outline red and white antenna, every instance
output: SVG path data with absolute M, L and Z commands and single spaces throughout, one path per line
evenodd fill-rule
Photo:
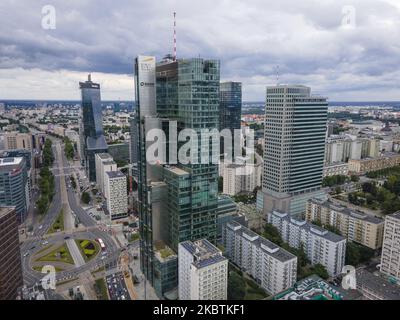
M 174 12 L 174 61 L 176 61 L 177 57 L 177 51 L 176 36 L 176 12 Z

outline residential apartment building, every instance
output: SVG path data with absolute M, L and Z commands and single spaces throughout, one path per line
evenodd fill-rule
M 0 300 L 14 300 L 17 298 L 19 289 L 23 284 L 23 280 L 19 240 L 18 223 L 17 214 L 14 207 L 6 207 L 2 206 L 0 209 Z
M 225 249 L 225 256 L 233 263 L 250 276 L 265 290 L 271 294 L 275 294 L 285 290 L 293 286 L 296 281 L 297 273 L 297 257 L 235 221 L 231 221 L 226 224 L 223 234 L 223 245 Z
M 341 163 L 337 162 L 329 165 L 325 165 L 323 170 L 323 177 L 341 175 L 348 175 L 349 169 L 349 167 L 347 163 L 339 162 Z
M 178 254 L 179 300 L 227 300 L 228 268 L 228 260 L 223 256 L 221 251 L 207 240 L 204 239 L 195 241 L 184 241 L 179 244 Z
M 384 227 L 384 220 L 378 217 L 372 216 L 360 211 L 347 208 L 330 200 L 324 201 L 316 199 L 310 199 L 307 203 L 307 208 L 305 217 L 308 222 L 318 222 L 325 226 L 331 226 L 335 228 L 345 237 L 350 241 L 353 241 L 368 247 L 374 250 L 378 249 L 382 247 Z
M 105 188 L 105 194 L 108 212 L 111 220 L 113 220 L 126 217 L 128 212 L 127 183 L 127 179 L 125 175 L 120 171 L 108 171 L 105 175 L 105 182 L 104 180 Z
M 113 160 L 112 156 L 110 154 L 106 153 L 97 153 L 95 156 L 96 181 L 96 183 L 102 193 L 104 194 L 105 192 L 104 184 L 105 180 L 105 173 L 111 171 L 116 171 L 117 169 L 117 165 Z
M 7 132 L 3 134 L 4 138 L 4 147 L 6 150 L 19 149 L 23 149 L 32 150 L 33 146 L 33 141 L 32 134 L 28 133 L 12 132 Z
M 386 216 L 385 223 L 384 236 L 382 249 L 381 262 L 381 272 L 399 281 L 400 281 L 400 211 L 396 212 L 396 213 Z
M 340 274 L 345 263 L 346 238 L 336 234 L 303 220 L 298 220 L 283 212 L 274 211 L 268 215 L 268 222 L 277 228 L 283 240 L 292 247 L 298 249 L 302 247 L 306 254 L 312 265 L 319 264 L 324 265 L 330 277 L 334 277 Z
M 374 158 L 367 158 L 359 160 L 349 160 L 349 172 L 356 174 L 364 174 L 368 172 L 373 171 L 379 170 L 396 166 L 400 164 L 400 154 L 396 153 L 386 153 L 380 157 Z

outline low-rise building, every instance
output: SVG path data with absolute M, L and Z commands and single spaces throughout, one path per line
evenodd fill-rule
M 266 291 L 272 295 L 285 290 L 293 286 L 296 281 L 297 275 L 297 257 L 277 245 L 266 239 L 235 221 L 226 224 L 223 235 L 223 245 L 225 249 L 225 254 L 227 258 L 244 272 L 251 276 Z
M 324 201 L 317 199 L 310 199 L 307 204 L 306 216 L 306 220 L 310 222 L 318 222 L 325 226 L 329 225 L 336 229 L 345 237 L 350 241 L 353 241 L 368 247 L 374 250 L 381 248 L 383 239 L 384 224 L 384 220 L 378 217 L 372 216 L 360 211 L 351 209 L 329 200 Z
M 221 251 L 207 240 L 203 239 L 194 242 L 190 241 L 181 242 L 178 249 L 179 297 L 180 300 L 227 300 L 228 260 L 223 256 Z
M 298 249 L 302 247 L 312 265 L 320 264 L 324 266 L 331 277 L 335 277 L 340 274 L 345 263 L 346 238 L 305 221 L 298 220 L 286 213 L 274 211 L 268 215 L 268 222 L 277 228 L 284 242 L 288 243 L 290 247 L 296 248 Z

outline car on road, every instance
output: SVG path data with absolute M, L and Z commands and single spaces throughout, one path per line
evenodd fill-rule
M 29 249 L 31 250 L 35 249 L 35 246 L 33 246 Z
M 23 257 L 25 257 L 29 256 L 29 252 L 25 252 L 27 253 L 24 253 Z
M 38 229 L 41 230 L 43 227 L 43 225 L 39 225 Z
M 71 238 L 70 236 L 67 236 L 63 238 L 65 239 L 63 240 L 67 240 Z
M 46 240 L 42 242 L 42 245 L 47 245 L 49 242 Z

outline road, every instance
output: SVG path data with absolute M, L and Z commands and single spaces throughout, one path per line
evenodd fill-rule
M 80 205 L 75 192 L 72 187 L 68 187 L 65 176 L 69 176 L 74 169 L 69 167 L 67 163 L 60 140 L 51 137 L 53 144 L 52 148 L 55 156 L 55 160 L 52 168 L 55 178 L 55 195 L 47 213 L 43 218 L 40 225 L 33 225 L 33 236 L 29 238 L 21 244 L 22 263 L 24 276 L 24 282 L 28 287 L 33 285 L 39 283 L 43 276 L 43 274 L 32 269 L 30 261 L 31 257 L 36 252 L 41 249 L 43 240 L 45 238 L 49 245 L 63 242 L 67 240 L 67 244 L 76 265 L 74 269 L 58 272 L 56 275 L 57 282 L 62 282 L 76 278 L 89 271 L 92 272 L 102 267 L 111 268 L 116 266 L 120 251 L 116 241 L 107 233 L 100 230 L 95 220 L 90 217 Z M 85 263 L 75 242 L 74 239 L 86 239 L 95 240 L 100 238 L 103 240 L 107 249 L 107 253 L 103 259 L 100 255 L 86 263 Z M 76 229 L 70 223 L 64 231 L 56 234 L 46 235 L 49 229 L 56 219 L 62 208 L 64 211 L 64 216 L 69 220 L 72 210 L 78 218 L 83 227 Z M 69 236 L 70 239 L 64 239 Z

